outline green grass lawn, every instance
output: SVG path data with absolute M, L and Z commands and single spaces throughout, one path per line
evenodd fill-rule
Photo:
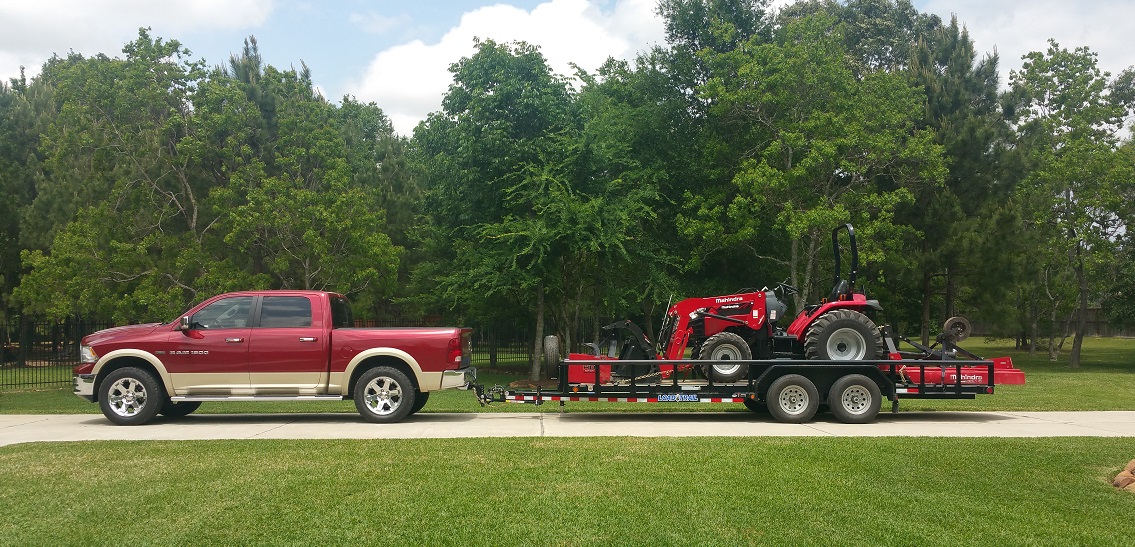
M 878 545 L 1130 545 L 1123 523 L 1135 510 L 1135 495 L 1113 489 L 1108 482 L 1135 453 L 1129 439 L 998 439 L 541 438 L 509 439 L 185 441 L 41 443 L 0 448 L 0 508 L 0 544 L 227 544 L 564 545 Z
M 943 438 L 629 438 L 175 441 L 37 443 L 0 447 L 0 545 L 51 544 L 234 544 L 591 545 L 699 544 L 703 545 L 864 544 L 941 545 L 1129 545 L 1123 519 L 1135 510 L 1135 495 L 1111 488 L 1110 480 L 1135 454 L 1130 438 L 967 439 Z M 904 410 L 1133 410 L 1135 397 L 1124 390 L 1135 378 L 1135 340 L 1091 339 L 1082 370 L 1009 350 L 993 340 L 966 344 L 985 357 L 1009 354 L 1028 377 L 1028 385 L 999 387 L 997 394 L 972 401 L 903 401 Z M 0 413 L 98 413 L 98 406 L 76 398 L 68 389 L 0 392 Z M 561 411 L 558 405 L 495 404 L 483 411 L 468 391 L 434 392 L 424 412 Z M 312 403 L 206 403 L 198 412 L 355 412 L 352 402 Z M 567 412 L 745 411 L 741 405 L 568 403 Z M 482 374 L 486 384 L 507 384 L 520 374 Z

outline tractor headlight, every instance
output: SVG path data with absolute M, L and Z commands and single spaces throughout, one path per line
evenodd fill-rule
M 92 347 L 84 345 L 80 347 L 79 355 L 81 363 L 94 363 L 98 361 L 98 357 Z

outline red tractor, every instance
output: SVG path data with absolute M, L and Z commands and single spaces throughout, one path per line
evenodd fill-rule
M 746 365 L 726 362 L 783 358 L 838 361 L 887 359 L 884 337 L 871 317 L 882 308 L 877 300 L 871 300 L 856 290 L 858 259 L 854 228 L 848 223 L 832 231 L 835 271 L 831 293 L 819 303 L 805 307 L 786 329 L 778 328 L 788 309 L 784 299 L 799 291 L 786 283 L 780 283 L 773 289 L 753 290 L 745 289 L 735 294 L 682 300 L 668 308 L 661 331 L 657 350 L 640 328 L 630 321 L 619 321 L 603 328 L 608 332 L 629 331 L 630 336 L 617 355 L 605 356 L 622 360 L 678 360 L 686 358 L 686 349 L 691 349 L 690 358 L 717 362 L 698 367 L 701 374 L 715 382 L 726 383 L 739 381 L 747 375 Z M 638 365 L 614 366 L 611 374 L 616 377 L 669 376 L 673 371 Z M 851 263 L 846 278 L 841 275 L 840 231 L 847 231 Z M 598 344 L 586 344 L 592 348 L 594 357 L 602 358 Z M 618 346 L 617 334 L 609 341 L 612 351 Z M 690 371 L 692 364 L 678 369 Z M 571 358 L 587 358 L 581 354 Z

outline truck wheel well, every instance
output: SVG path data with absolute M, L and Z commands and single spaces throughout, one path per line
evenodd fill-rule
M 415 390 L 420 391 L 415 373 L 405 361 L 393 356 L 386 355 L 384 356 L 376 356 L 366 359 L 360 363 L 353 372 L 346 390 L 344 393 L 346 399 L 353 398 L 354 390 L 359 377 L 368 370 L 381 366 L 386 366 L 397 369 L 404 373 L 410 380 Z
M 154 366 L 146 360 L 139 357 L 131 357 L 126 356 L 119 357 L 107 362 L 102 368 L 96 378 L 94 389 L 94 402 L 97 402 L 103 380 L 112 372 L 119 369 L 127 367 L 134 367 L 149 372 L 157 380 L 159 387 L 164 386 L 163 380 L 160 374 Z

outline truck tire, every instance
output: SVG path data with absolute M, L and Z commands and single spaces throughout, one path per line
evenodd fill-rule
M 395 423 L 409 415 L 414 408 L 416 391 L 414 386 L 406 375 L 396 368 L 381 366 L 365 371 L 356 382 L 353 396 L 357 410 L 365 420 L 375 423 Z
M 706 339 L 699 352 L 699 358 L 705 360 L 752 360 L 751 348 L 742 336 L 729 332 L 720 332 Z M 746 377 L 748 371 L 746 365 L 736 364 L 716 364 L 706 366 L 708 376 L 713 382 L 728 383 L 736 382 Z
M 805 358 L 811 360 L 873 360 L 879 358 L 885 354 L 882 336 L 878 328 L 870 318 L 860 312 L 852 310 L 832 310 L 818 317 L 808 329 L 805 338 Z
M 429 398 L 430 392 L 417 392 L 415 395 L 414 405 L 411 408 L 410 415 L 415 414 L 423 408 L 427 402 Z
M 854 424 L 870 423 L 878 415 L 881 405 L 881 392 L 877 384 L 867 376 L 856 374 L 849 374 L 838 379 L 833 385 L 828 396 L 828 405 L 833 416 L 840 422 Z
M 174 402 L 166 399 L 163 403 L 159 413 L 164 416 L 171 418 L 178 418 L 187 416 L 202 406 L 200 401 L 194 401 Z
M 787 374 L 775 380 L 770 387 L 767 394 L 767 404 L 769 411 L 776 420 L 785 423 L 803 423 L 813 419 L 819 407 L 819 396 L 818 391 L 813 382 L 804 376 L 793 374 Z
M 99 396 L 99 405 L 104 415 L 115 425 L 141 425 L 153 419 L 159 411 L 166 398 L 162 387 L 152 373 L 136 367 L 125 367 L 113 371 L 101 382 Z

